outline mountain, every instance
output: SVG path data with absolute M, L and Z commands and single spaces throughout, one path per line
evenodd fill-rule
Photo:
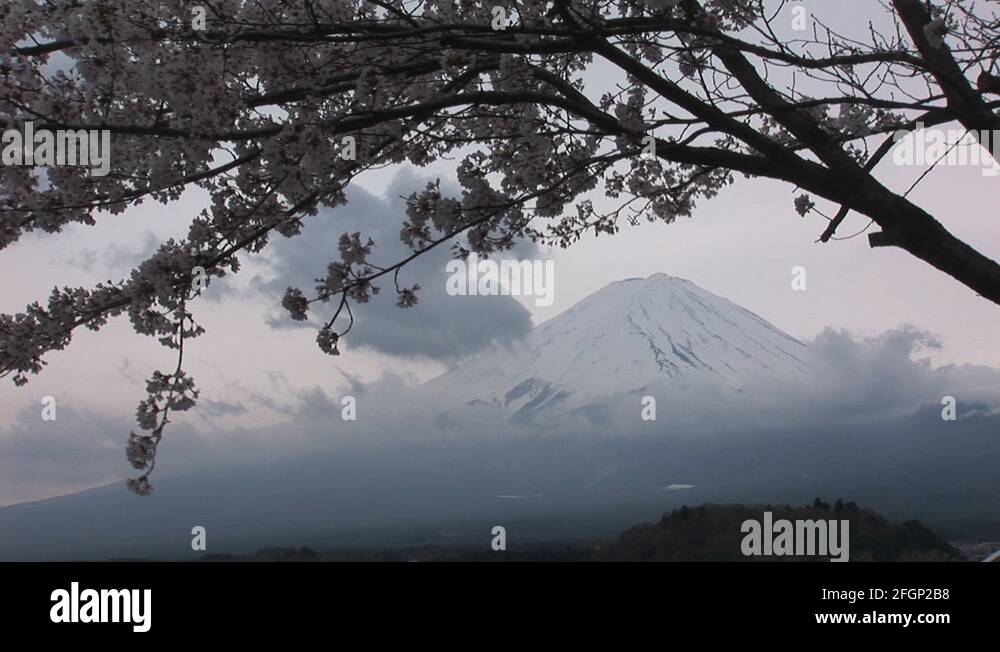
M 510 411 L 512 420 L 524 420 L 539 412 L 574 409 L 613 395 L 644 393 L 660 383 L 677 389 L 707 383 L 741 391 L 747 384 L 765 378 L 796 379 L 808 374 L 808 347 L 755 314 L 688 281 L 661 273 L 645 278 L 633 278 L 615 282 L 591 294 L 560 315 L 536 327 L 526 338 L 510 347 L 481 354 L 426 384 L 465 405 L 486 405 Z
M 466 412 L 438 422 L 405 411 L 410 399 L 383 405 L 394 419 L 357 424 L 378 431 L 379 439 L 342 441 L 334 424 L 300 459 L 266 458 L 263 450 L 253 463 L 193 471 L 182 477 L 156 477 L 154 494 L 142 498 L 129 493 L 122 482 L 68 496 L 0 508 L 0 560 L 99 559 L 113 557 L 194 558 L 202 554 L 191 549 L 192 527 L 206 527 L 209 554 L 248 553 L 260 548 L 309 546 L 317 550 L 433 546 L 489 546 L 493 527 L 504 525 L 510 543 L 598 541 L 687 503 L 801 503 L 819 496 L 847 496 L 891 516 L 947 525 L 949 535 L 1000 538 L 999 414 L 970 403 L 955 422 L 940 419 L 940 405 L 931 402 L 916 414 L 875 422 L 818 418 L 805 424 L 773 424 L 740 418 L 720 422 L 688 407 L 706 384 L 724 389 L 702 403 L 713 417 L 734 415 L 739 401 L 753 405 L 762 392 L 749 391 L 770 378 L 803 383 L 816 368 L 807 347 L 755 315 L 684 280 L 661 275 L 612 283 L 536 329 L 517 347 L 484 354 L 426 384 L 439 391 L 422 396 L 447 413 L 456 401 Z M 504 421 L 580 409 L 625 395 L 632 421 L 568 420 L 569 424 L 524 428 Z M 675 391 L 681 398 L 661 403 L 658 422 L 640 422 L 634 394 L 648 391 L 662 398 Z M 301 423 L 292 421 L 271 432 L 292 434 Z

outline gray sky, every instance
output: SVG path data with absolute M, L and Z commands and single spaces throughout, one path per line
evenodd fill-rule
M 688 218 L 672 225 L 648 224 L 550 253 L 556 261 L 555 303 L 546 309 L 505 297 L 480 297 L 474 310 L 468 297 L 437 296 L 417 308 L 434 308 L 435 330 L 403 338 L 393 326 L 397 313 L 401 324 L 419 324 L 420 313 L 407 314 L 391 306 L 360 312 L 358 329 L 373 328 L 346 346 L 344 355 L 332 359 L 316 350 L 313 330 L 270 325 L 267 321 L 282 312 L 272 288 L 290 278 L 308 277 L 310 267 L 321 273 L 345 224 L 334 216 L 318 218 L 303 246 L 311 259 L 290 259 L 297 242 L 280 243 L 268 260 L 249 266 L 239 280 L 222 283 L 196 310 L 208 332 L 188 346 L 187 368 L 200 385 L 205 400 L 194 411 L 177 416 L 174 427 L 197 430 L 201 444 L 244 428 L 297 422 L 310 413 L 301 397 L 320 389 L 333 398 L 350 391 L 351 382 L 372 382 L 388 372 L 413 383 L 430 377 L 456 361 L 440 350 L 445 342 L 470 352 L 487 340 L 479 336 L 486 327 L 498 338 L 513 337 L 525 327 L 521 315 L 539 323 L 614 280 L 659 272 L 684 277 L 755 312 L 796 337 L 810 341 L 827 326 L 847 328 L 860 335 L 873 335 L 909 323 L 940 336 L 943 347 L 927 352 L 936 365 L 971 363 L 1000 367 L 1000 310 L 944 275 L 898 251 L 869 249 L 864 238 L 822 245 L 813 243 L 824 225 L 794 213 L 791 193 L 777 183 L 740 181 Z M 172 356 L 152 339 L 134 334 L 126 320 L 119 317 L 100 333 L 80 332 L 68 350 L 48 355 L 49 367 L 24 387 L 0 386 L 0 407 L 7 423 L 0 433 L 12 460 L 41 457 L 54 463 L 30 464 L 33 475 L 0 473 L 0 505 L 43 497 L 105 482 L 127 473 L 122 450 L 144 382 L 153 369 L 173 367 Z M 149 206 L 104 220 L 95 228 L 74 227 L 56 236 L 29 235 L 0 257 L 2 310 L 14 312 L 58 283 L 87 284 L 97 281 L 149 246 L 151 232 L 166 235 L 184 228 L 176 217 L 197 205 L 192 197 L 182 210 Z M 989 237 L 988 184 L 996 182 L 972 169 L 935 170 L 915 199 L 985 254 L 1000 258 L 1000 247 Z M 341 210 L 350 224 L 369 215 L 383 221 L 391 204 L 366 195 Z M 58 425 L 39 420 L 42 396 L 57 398 Z M 791 269 L 799 264 L 807 269 L 807 291 L 791 289 Z M 848 234 L 864 223 L 853 217 L 842 231 Z M 396 193 L 412 172 L 384 188 Z M 902 184 L 920 170 L 898 172 Z M 327 259 L 318 243 L 331 243 Z M 357 349 L 360 342 L 382 350 Z

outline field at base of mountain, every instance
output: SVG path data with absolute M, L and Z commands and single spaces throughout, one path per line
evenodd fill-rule
M 206 554 L 198 561 L 209 562 L 494 562 L 599 562 L 828 561 L 826 556 L 793 556 L 747 557 L 741 553 L 741 524 L 748 519 L 760 520 L 764 511 L 772 513 L 773 519 L 846 520 L 850 522 L 850 562 L 979 561 L 965 558 L 957 548 L 917 521 L 891 521 L 871 510 L 840 500 L 831 505 L 817 498 L 813 504 L 801 507 L 744 504 L 683 506 L 666 514 L 656 523 L 644 523 L 628 529 L 615 540 L 568 543 L 536 543 L 512 544 L 506 550 L 494 551 L 488 546 L 428 546 L 380 549 L 357 549 L 319 552 L 309 547 L 283 547 L 262 549 L 250 554 Z

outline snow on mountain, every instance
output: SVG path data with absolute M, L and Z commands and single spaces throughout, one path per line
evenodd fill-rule
M 640 392 L 654 385 L 681 388 L 705 382 L 740 391 L 748 384 L 772 378 L 786 380 L 804 377 L 808 372 L 808 347 L 746 309 L 701 288 L 688 280 L 656 273 L 648 278 L 635 278 L 614 282 L 585 298 L 563 313 L 535 327 L 528 337 L 508 348 L 480 354 L 431 381 L 426 385 L 466 405 L 486 405 L 510 411 L 516 419 L 549 409 L 569 410 L 615 395 Z

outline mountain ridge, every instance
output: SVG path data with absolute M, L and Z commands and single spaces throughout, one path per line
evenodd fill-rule
M 631 278 L 609 283 L 551 319 L 538 325 L 520 343 L 474 356 L 461 365 L 425 383 L 468 406 L 490 406 L 511 411 L 513 420 L 527 419 L 536 414 L 561 409 L 578 409 L 595 401 L 622 394 L 634 394 L 664 383 L 678 387 L 707 382 L 741 392 L 748 383 L 763 379 L 796 379 L 809 373 L 808 346 L 752 312 L 685 279 L 660 273 L 644 278 Z

